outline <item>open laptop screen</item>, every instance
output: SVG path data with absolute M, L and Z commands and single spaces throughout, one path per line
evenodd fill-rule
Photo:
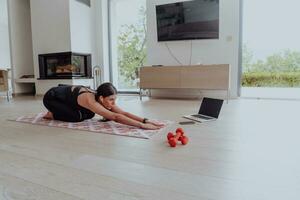
M 216 118 L 218 118 L 223 102 L 223 100 L 221 99 L 215 99 L 204 97 L 201 104 L 200 109 L 198 113 L 199 114 L 210 116 Z

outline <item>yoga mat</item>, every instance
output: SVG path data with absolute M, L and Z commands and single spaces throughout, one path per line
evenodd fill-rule
M 165 127 L 158 130 L 146 130 L 135 127 L 122 124 L 112 121 L 102 122 L 97 119 L 91 119 L 80 122 L 72 123 L 68 122 L 64 122 L 56 120 L 52 120 L 44 119 L 43 117 L 46 113 L 41 113 L 31 116 L 23 116 L 19 117 L 14 121 L 36 125 L 41 125 L 53 127 L 64 128 L 78 130 L 109 134 L 133 137 L 146 139 L 150 139 L 151 137 L 164 131 L 169 125 L 173 123 L 172 121 L 164 120 L 158 122 L 165 124 Z

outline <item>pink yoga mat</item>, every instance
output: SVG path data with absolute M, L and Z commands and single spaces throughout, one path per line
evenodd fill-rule
M 97 119 L 92 119 L 81 122 L 72 123 L 59 121 L 55 120 L 51 120 L 43 119 L 44 113 L 40 113 L 33 116 L 23 116 L 19 117 L 14 121 L 37 125 L 41 125 L 53 127 L 65 128 L 78 130 L 109 134 L 125 136 L 138 138 L 149 139 L 153 136 L 159 133 L 164 131 L 167 126 L 173 123 L 172 121 L 165 120 L 159 122 L 165 124 L 164 128 L 157 130 L 145 130 L 131 126 L 125 125 L 112 121 L 105 122 L 101 122 Z

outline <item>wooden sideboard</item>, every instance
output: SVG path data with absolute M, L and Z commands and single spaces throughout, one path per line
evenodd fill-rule
M 0 69 L 0 92 L 5 91 L 7 94 L 7 99 L 9 102 L 10 98 L 9 90 L 8 79 L 8 71 L 3 69 Z
M 140 98 L 142 98 L 142 90 L 149 89 L 173 89 L 177 88 L 182 89 L 188 89 L 211 90 L 227 90 L 227 101 L 229 97 L 230 83 L 230 64 L 220 64 L 218 65 L 203 65 L 181 66 L 145 66 L 140 68 Z

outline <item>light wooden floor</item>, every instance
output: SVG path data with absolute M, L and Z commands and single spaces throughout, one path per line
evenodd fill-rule
M 157 136 L 149 140 L 56 128 L 37 126 L 7 121 L 20 115 L 35 114 L 43 109 L 41 99 L 32 97 L 18 97 L 9 103 L 0 98 L 0 200 L 12 200 L 56 200 L 99 199 L 112 200 L 118 199 L 125 200 L 154 200 L 158 199 L 187 200 L 300 200 L 300 101 L 252 100 L 233 100 L 224 105 L 219 121 L 193 125 L 188 125 L 183 127 L 190 138 L 190 143 L 186 146 L 171 148 L 166 144 L 166 133 Z M 164 100 L 155 99 L 139 101 L 138 97 L 123 97 L 119 97 L 119 103 L 124 109 L 148 118 L 168 119 L 181 122 L 181 116 L 198 110 L 199 100 Z M 173 131 L 178 126 L 174 124 Z

